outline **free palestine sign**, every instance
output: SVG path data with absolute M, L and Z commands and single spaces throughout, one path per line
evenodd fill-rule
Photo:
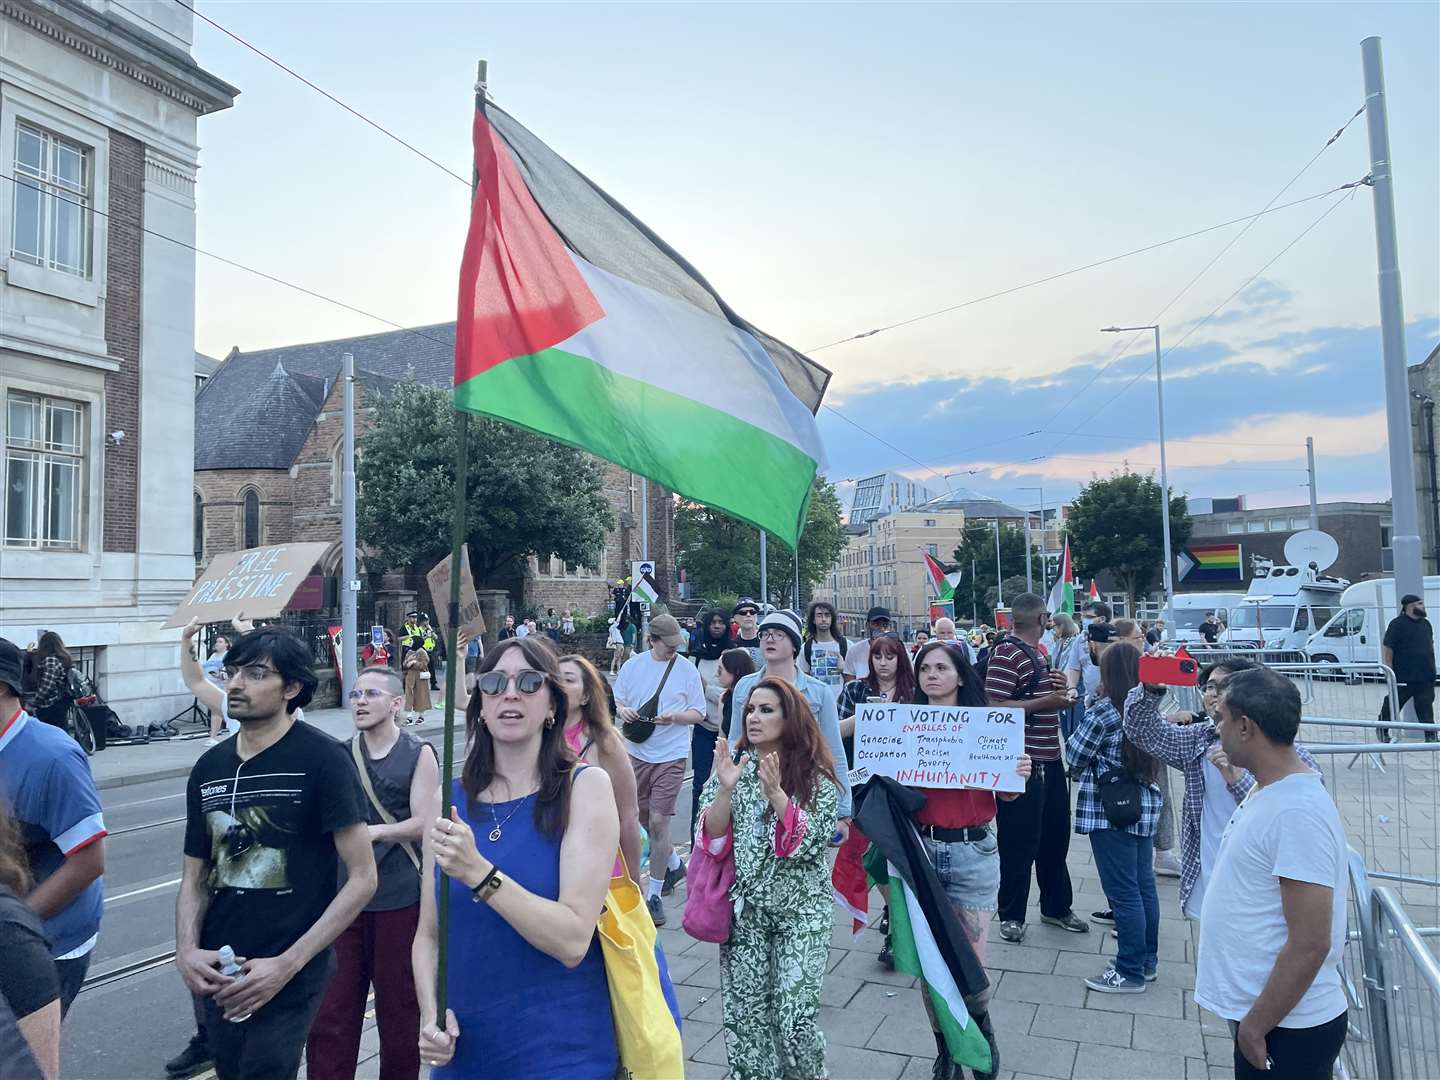
M 1024 751 L 1024 711 L 1017 709 L 986 707 L 964 707 L 867 703 L 857 709 L 854 745 L 854 772 L 864 769 L 871 775 L 888 776 L 908 786 L 951 789 L 970 788 L 1009 792 L 1024 792 L 1025 785 L 1015 768 Z
M 275 617 L 283 611 L 291 597 L 330 546 L 326 543 L 302 543 L 267 546 L 217 556 L 164 625 L 168 627 L 184 626 L 192 618 L 199 618 L 202 623 L 227 621 L 242 613 L 250 619 Z

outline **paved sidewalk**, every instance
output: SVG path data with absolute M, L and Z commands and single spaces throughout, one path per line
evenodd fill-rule
M 1192 998 L 1195 950 L 1190 926 L 1179 917 L 1176 878 L 1160 878 L 1161 921 L 1159 978 L 1143 995 L 1105 995 L 1086 990 L 1082 978 L 1099 973 L 1116 950 L 1108 928 L 1093 924 L 1088 934 L 1073 934 L 1038 923 L 1038 909 L 1032 906 L 1028 933 L 1022 946 L 1000 942 L 997 923 L 992 923 L 987 958 L 993 989 L 992 1010 L 1000 1048 L 1001 1078 L 1049 1077 L 1064 1080 L 1227 1080 L 1232 1076 L 1230 1039 L 1218 1018 L 1203 1019 Z M 852 942 L 847 919 L 837 914 L 831 948 L 831 962 L 822 993 L 822 1021 L 829 1043 L 827 1058 L 833 1080 L 918 1080 L 929 1077 L 936 1049 L 915 979 L 880 968 L 875 958 L 882 939 L 873 928 Z M 721 1077 L 726 1075 L 717 946 L 692 940 L 679 927 L 683 904 L 683 887 L 667 902 L 668 924 L 660 933 L 683 1012 L 688 1078 Z M 1083 916 L 1105 907 L 1087 841 L 1074 836 L 1069 860 L 1076 893 L 1075 911 Z M 872 924 L 879 916 L 880 898 L 871 894 Z

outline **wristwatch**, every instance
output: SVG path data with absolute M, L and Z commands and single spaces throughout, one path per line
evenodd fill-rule
M 499 889 L 505 880 L 493 863 L 490 870 L 472 890 L 472 900 L 477 903 L 488 902 Z

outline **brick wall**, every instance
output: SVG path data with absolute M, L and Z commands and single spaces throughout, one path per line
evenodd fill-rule
M 294 538 L 297 542 L 339 542 L 342 537 L 341 509 L 335 484 L 333 454 L 343 435 L 343 382 L 337 377 L 293 466 Z M 365 406 L 365 386 L 357 380 L 355 391 L 355 436 L 357 447 L 373 421 L 373 412 Z
M 287 543 L 295 539 L 292 518 L 293 483 L 288 470 L 203 470 L 194 474 L 195 489 L 204 501 L 205 550 L 202 565 L 207 565 L 216 555 L 239 550 L 242 546 L 243 493 L 253 487 L 260 493 L 261 524 L 261 544 Z
M 137 487 L 140 440 L 139 413 L 141 332 L 144 146 L 140 141 L 112 129 L 109 133 L 109 161 L 108 250 L 105 289 L 105 334 L 108 353 L 121 361 L 120 370 L 106 375 L 104 431 L 125 430 L 126 438 L 117 446 L 105 446 L 103 544 L 105 552 L 135 552 L 137 539 Z

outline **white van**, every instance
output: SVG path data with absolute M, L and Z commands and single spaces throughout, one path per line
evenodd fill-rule
M 1267 570 L 1258 567 L 1244 598 L 1231 609 L 1229 626 L 1221 638 L 1223 643 L 1238 647 L 1300 652 L 1304 648 L 1316 629 L 1328 623 L 1334 614 L 1348 581 L 1289 565 L 1275 565 Z
M 1343 671 L 1353 666 L 1374 666 L 1381 662 L 1380 650 L 1386 628 L 1398 612 L 1394 578 L 1384 578 L 1355 583 L 1341 594 L 1339 610 L 1323 627 L 1310 637 L 1305 649 L 1312 662 L 1338 664 Z M 1440 576 L 1426 576 L 1423 587 L 1427 607 L 1434 606 L 1440 612 Z M 1440 644 L 1437 644 L 1437 660 L 1440 660 Z
M 1230 612 L 1246 595 L 1238 592 L 1197 592 L 1174 594 L 1170 603 L 1171 632 L 1174 640 L 1184 643 L 1203 643 L 1204 639 L 1198 630 L 1207 612 L 1214 611 L 1224 625 L 1230 621 Z

